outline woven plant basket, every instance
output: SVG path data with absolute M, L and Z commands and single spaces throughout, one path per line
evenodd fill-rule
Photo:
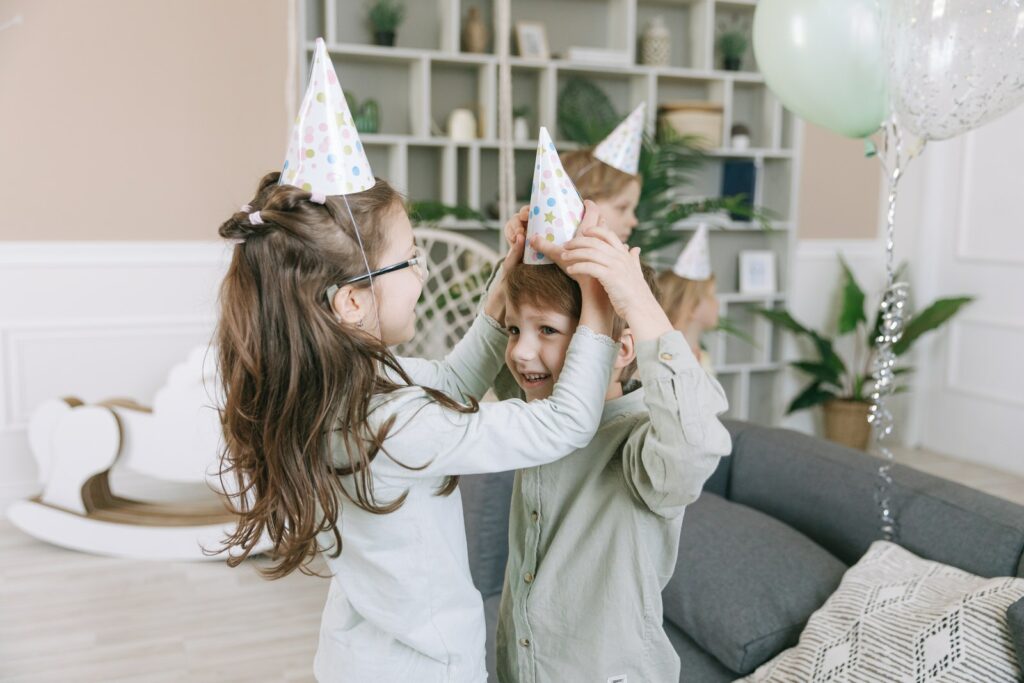
M 832 400 L 825 403 L 823 407 L 825 420 L 825 435 L 827 439 L 860 450 L 866 450 L 872 429 L 867 421 L 869 409 L 869 404 L 865 402 L 841 400 Z

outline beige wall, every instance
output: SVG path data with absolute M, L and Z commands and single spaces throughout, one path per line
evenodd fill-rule
M 878 236 L 881 171 L 878 159 L 864 157 L 864 141 L 846 138 L 813 124 L 806 123 L 804 129 L 797 225 L 799 239 L 873 239 Z
M 279 167 L 288 135 L 286 81 L 290 55 L 290 0 L 0 0 L 0 23 L 22 14 L 23 23 L 0 33 L 0 240 L 214 240 L 219 223 L 250 195 L 261 173 Z

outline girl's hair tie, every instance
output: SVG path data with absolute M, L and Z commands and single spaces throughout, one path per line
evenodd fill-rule
M 260 225 L 264 224 L 260 211 L 256 211 L 248 214 L 248 219 L 251 225 Z
M 313 193 L 310 198 L 310 201 L 317 204 L 325 204 L 326 200 L 326 195 L 319 193 Z

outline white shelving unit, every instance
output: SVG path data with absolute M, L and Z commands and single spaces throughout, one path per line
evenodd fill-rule
M 723 110 L 722 138 L 727 146 L 733 124 L 744 123 L 751 131 L 751 148 L 740 150 L 724 147 L 708 150 L 706 163 L 693 176 L 692 196 L 720 196 L 723 165 L 732 160 L 752 160 L 756 176 L 753 201 L 779 218 L 767 232 L 757 225 L 716 216 L 711 221 L 711 249 L 723 314 L 757 341 L 756 347 L 718 332 L 707 339 L 719 376 L 730 397 L 731 416 L 768 423 L 776 421 L 783 407 L 775 395 L 775 379 L 782 365 L 780 341 L 769 325 L 748 311 L 750 306 L 783 306 L 793 248 L 801 123 L 768 90 L 749 49 L 741 71 L 721 70 L 716 37 L 725 30 L 750 32 L 755 0 L 513 0 L 511 20 L 544 22 L 553 59 L 545 61 L 515 57 L 511 58 L 513 102 L 528 107 L 531 130 L 548 127 L 560 152 L 576 146 L 557 139 L 557 96 L 571 76 L 586 77 L 602 88 L 622 116 L 642 101 L 648 102 L 648 130 L 654 132 L 659 104 L 691 99 L 719 103 Z M 402 190 L 412 200 L 433 199 L 449 204 L 464 205 L 487 214 L 496 203 L 498 191 L 497 91 L 498 61 L 495 55 L 460 52 L 461 24 L 469 7 L 477 6 L 485 23 L 492 27 L 493 0 L 406 0 L 407 17 L 398 30 L 396 47 L 376 46 L 365 18 L 366 5 L 349 0 L 303 0 L 299 31 L 301 85 L 318 36 L 324 37 L 344 88 L 361 102 L 371 97 L 381 105 L 380 132 L 361 136 L 373 170 Z M 767 296 L 738 295 L 738 253 L 749 248 L 775 252 L 780 292 Z M 638 65 L 639 36 L 653 16 L 662 16 L 674 39 L 669 66 Z M 448 113 L 461 106 L 477 111 L 480 137 L 470 142 L 455 142 L 444 136 Z M 558 57 L 571 46 L 617 49 L 626 52 L 630 66 L 570 62 Z M 528 198 L 536 140 L 515 143 L 516 195 Z M 500 223 L 494 221 L 449 221 L 443 224 L 498 249 Z M 656 267 L 669 267 L 686 241 L 645 256 Z M 673 226 L 686 234 L 697 228 L 696 219 Z

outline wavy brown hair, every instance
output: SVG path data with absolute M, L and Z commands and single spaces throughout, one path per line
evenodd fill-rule
M 238 211 L 220 226 L 219 235 L 238 242 L 220 290 L 220 318 L 216 335 L 219 367 L 224 394 L 221 415 L 225 446 L 219 475 L 240 521 L 218 551 L 230 549 L 228 564 L 237 567 L 266 535 L 273 544 L 274 564 L 260 571 L 269 578 L 280 578 L 297 569 L 312 575 L 309 563 L 321 549 L 315 536 L 330 531 L 334 557 L 342 550 L 342 538 L 336 522 L 344 501 L 376 514 L 390 513 L 402 505 L 406 496 L 383 502 L 375 500 L 369 464 L 384 447 L 394 416 L 375 429 L 368 423 L 374 397 L 414 384 L 391 352 L 378 337 L 338 321 L 325 293 L 330 286 L 366 272 L 363 253 L 372 268 L 380 267 L 379 256 L 387 248 L 389 219 L 404 208 L 401 195 L 380 178 L 371 189 L 344 197 L 329 197 L 324 205 L 312 202 L 310 192 L 278 183 L 279 173 L 265 175 L 250 206 L 260 212 L 263 223 L 253 225 L 247 212 Z M 433 401 L 458 412 L 476 411 L 476 402 L 466 406 L 433 389 L 422 388 Z M 446 496 L 457 487 L 457 477 L 450 477 L 437 493 Z M 342 486 L 340 477 L 351 476 L 351 485 Z M 358 226 L 361 248 L 350 215 Z

